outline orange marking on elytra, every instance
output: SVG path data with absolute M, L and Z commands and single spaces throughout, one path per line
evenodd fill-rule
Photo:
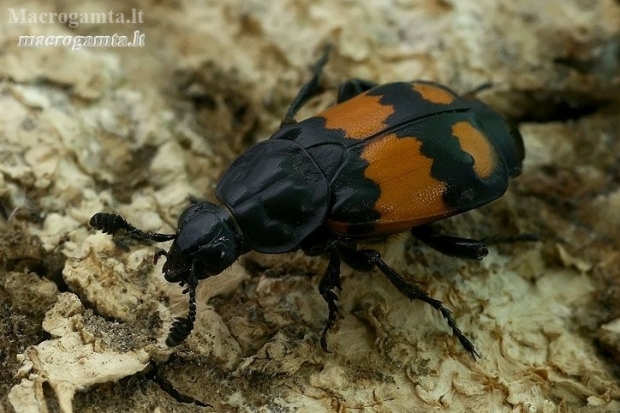
M 439 217 L 450 215 L 453 210 L 442 198 L 447 188 L 447 184 L 431 176 L 431 168 L 433 164 L 433 159 L 427 157 L 420 152 L 422 142 L 414 137 L 397 137 L 393 133 L 367 145 L 360 156 L 369 163 L 364 175 L 380 186 L 380 196 L 375 204 L 374 209 L 381 214 L 379 219 L 377 231 L 387 233 L 402 230 L 435 220 Z
M 455 96 L 449 92 L 444 89 L 431 84 L 421 83 L 413 83 L 413 89 L 417 91 L 422 97 L 424 99 L 433 103 L 440 104 L 451 104 L 455 100 Z
M 462 150 L 471 155 L 474 160 L 474 171 L 479 178 L 484 179 L 488 178 L 494 171 L 496 167 L 496 157 L 494 148 L 486 136 L 469 122 L 465 121 L 455 123 L 452 127 L 452 133 L 459 141 Z
M 356 139 L 363 139 L 378 133 L 385 129 L 388 126 L 386 120 L 395 111 L 392 105 L 384 105 L 380 103 L 381 96 L 371 96 L 366 93 L 363 93 L 347 101 L 340 103 L 329 108 L 316 116 L 325 118 L 327 129 L 339 129 L 343 130 L 347 138 Z

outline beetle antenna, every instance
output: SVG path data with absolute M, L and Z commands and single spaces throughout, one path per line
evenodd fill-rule
M 176 234 L 167 234 L 152 232 L 146 232 L 139 229 L 130 224 L 121 216 L 117 214 L 107 213 L 96 213 L 89 221 L 90 226 L 109 234 L 114 235 L 120 230 L 125 231 L 130 236 L 139 240 L 151 240 L 157 242 L 163 242 L 172 240 L 176 238 Z
M 189 311 L 187 317 L 177 317 L 170 328 L 168 336 L 166 340 L 166 345 L 169 347 L 174 347 L 182 343 L 189 335 L 193 329 L 196 316 L 196 293 L 197 281 L 195 277 L 192 277 L 187 283 L 187 288 L 182 293 L 189 293 Z

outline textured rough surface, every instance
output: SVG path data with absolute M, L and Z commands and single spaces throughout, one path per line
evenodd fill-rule
M 4 3 L 5 8 L 26 8 L 27 13 L 144 11 L 143 24 L 2 24 L 0 31 L 0 305 L 0 411 L 31 412 L 357 411 L 372 412 L 446 411 L 463 412 L 620 412 L 620 116 L 620 4 L 616 1 L 379 0 L 362 2 L 317 0 L 133 1 L 90 2 L 67 0 L 54 4 L 43 1 Z M 445 229 L 470 237 L 539 233 L 541 242 L 496 246 L 482 263 L 448 259 L 403 236 L 379 247 L 388 263 L 451 308 L 461 328 L 471 337 L 483 357 L 475 363 L 455 341 L 441 317 L 426 305 L 406 300 L 378 273 L 365 274 L 343 269 L 342 321 L 328 337 L 331 353 L 324 353 L 317 342 L 328 310 L 316 287 L 327 262 L 295 253 L 273 256 L 250 253 L 220 276 L 201 282 L 198 293 L 199 312 L 195 331 L 181 347 L 168 350 L 162 342 L 174 316 L 186 314 L 186 299 L 177 285 L 168 285 L 152 262 L 155 247 L 95 233 L 86 226 L 92 213 L 113 210 L 143 229 L 171 232 L 190 195 L 209 199 L 222 169 L 253 143 L 268 137 L 278 126 L 287 105 L 308 75 L 308 68 L 328 41 L 335 45 L 323 82 L 327 91 L 302 110 L 303 117 L 332 103 L 338 82 L 351 76 L 381 81 L 424 79 L 437 81 L 464 92 L 493 81 L 479 97 L 518 122 L 528 150 L 524 171 L 500 201 L 444 222 Z M 17 48 L 19 35 L 130 35 L 137 29 L 146 34 L 144 48 Z

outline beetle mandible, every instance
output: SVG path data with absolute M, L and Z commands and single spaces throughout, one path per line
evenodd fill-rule
M 471 94 L 460 96 L 444 86 L 428 81 L 398 82 L 379 85 L 366 80 L 350 79 L 340 85 L 335 106 L 297 123 L 294 118 L 301 107 L 321 90 L 319 79 L 329 53 L 328 46 L 312 68 L 312 77 L 300 90 L 289 107 L 280 128 L 270 139 L 257 143 L 236 159 L 223 174 L 216 188 L 217 203 L 196 201 L 180 215 L 176 234 L 163 234 L 139 230 L 117 214 L 97 213 L 90 220 L 91 226 L 111 235 L 123 230 L 134 238 L 159 242 L 173 241 L 169 250 L 156 252 L 155 259 L 166 257 L 162 271 L 167 282 L 180 284 L 190 296 L 188 317 L 175 319 L 166 341 L 167 346 L 175 346 L 183 342 L 193 330 L 196 314 L 195 290 L 199 281 L 221 273 L 240 256 L 252 250 L 262 253 L 277 254 L 300 249 L 310 255 L 326 255 L 329 261 L 318 290 L 328 305 L 328 317 L 320 339 L 322 348 L 327 351 L 327 332 L 336 325 L 339 315 L 338 292 L 341 288 L 340 271 L 341 260 L 355 270 L 368 271 L 378 268 L 401 293 L 412 300 L 421 300 L 440 312 L 464 348 L 475 358 L 479 356 L 473 344 L 460 330 L 450 312 L 442 303 L 410 283 L 385 263 L 376 250 L 356 248 L 360 240 L 384 238 L 392 234 L 408 231 L 430 247 L 448 256 L 480 260 L 488 253 L 486 242 L 442 233 L 428 224 L 484 205 L 502 196 L 510 179 L 520 174 L 525 148 L 518 129 Z

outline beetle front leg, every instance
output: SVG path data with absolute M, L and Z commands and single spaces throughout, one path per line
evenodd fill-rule
M 424 243 L 437 251 L 449 256 L 468 259 L 480 260 L 488 254 L 487 244 L 483 241 L 455 236 L 453 235 L 440 233 L 427 225 L 423 225 L 411 229 L 411 234 Z
M 442 302 L 431 297 L 428 294 L 417 287 L 409 283 L 400 275 L 385 263 L 378 252 L 374 250 L 360 250 L 358 251 L 350 251 L 350 257 L 355 256 L 355 260 L 361 265 L 368 267 L 377 267 L 401 293 L 412 300 L 420 300 L 430 305 L 441 313 L 456 336 L 462 345 L 472 356 L 475 359 L 480 357 L 471 341 L 465 336 L 457 325 L 452 315 L 450 310 L 443 306 Z
M 340 257 L 336 249 L 331 249 L 329 262 L 326 270 L 319 284 L 319 291 L 321 295 L 328 304 L 329 314 L 327 321 L 322 332 L 320 341 L 322 349 L 326 352 L 330 352 L 327 346 L 327 334 L 336 324 L 339 318 L 340 310 L 338 302 L 339 297 L 335 290 L 336 289 L 340 290 L 342 289 L 340 277 Z

